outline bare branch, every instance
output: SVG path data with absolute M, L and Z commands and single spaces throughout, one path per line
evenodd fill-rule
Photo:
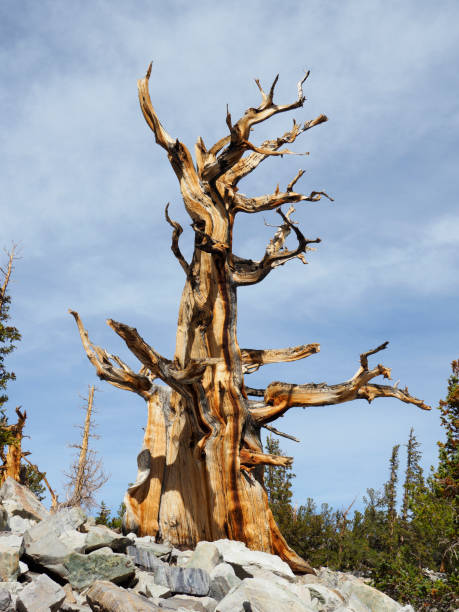
M 230 132 L 230 141 L 226 149 L 217 157 L 212 156 L 205 164 L 201 174 L 202 178 L 207 181 L 214 181 L 218 179 L 239 162 L 246 149 L 254 147 L 247 142 L 252 127 L 257 124 L 268 119 L 274 115 L 301 107 L 305 99 L 302 88 L 304 82 L 309 74 L 309 71 L 305 76 L 298 84 L 298 96 L 296 101 L 290 104 L 282 105 L 277 105 L 273 103 L 273 97 L 275 85 L 277 82 L 277 76 L 268 95 L 265 94 L 260 84 L 256 81 L 259 88 L 262 94 L 262 103 L 256 108 L 251 108 L 247 109 L 243 116 L 233 125 L 228 111 L 227 113 L 227 122 Z M 270 154 L 275 149 L 267 149 L 260 153 L 255 148 L 255 152 L 262 155 Z
M 69 309 L 69 312 L 74 318 L 78 327 L 82 343 L 88 358 L 94 367 L 99 378 L 106 381 L 119 388 L 132 391 L 137 393 L 145 399 L 149 398 L 151 386 L 151 380 L 147 376 L 133 372 L 118 356 L 109 354 L 106 350 L 91 343 L 88 334 L 83 325 L 78 313 Z M 115 367 L 114 363 L 118 364 Z
M 184 368 L 178 368 L 175 363 L 163 357 L 148 345 L 138 333 L 136 329 L 116 321 L 109 319 L 107 323 L 126 343 L 129 349 L 150 372 L 180 393 L 183 391 L 183 386 L 195 382 L 201 378 L 207 365 L 202 363 L 191 360 Z
M 297 174 L 294 178 L 288 185 L 286 190 L 287 192 L 291 192 L 293 189 L 293 187 L 300 178 L 304 175 L 305 171 L 301 169 L 299 169 Z
M 299 179 L 298 175 L 288 186 L 286 192 L 275 192 L 271 194 L 250 198 L 241 193 L 234 194 L 233 203 L 233 212 L 256 213 L 275 209 L 284 204 L 302 202 L 300 201 L 319 202 L 323 196 L 333 202 L 333 198 L 323 191 L 313 191 L 308 195 L 297 193 L 288 189 L 293 184 Z
M 241 286 L 255 284 L 263 280 L 272 269 L 287 262 L 292 259 L 299 258 L 303 263 L 307 263 L 304 257 L 303 253 L 312 250 L 308 245 L 314 243 L 318 243 L 322 240 L 319 238 L 313 240 L 307 239 L 290 219 L 291 214 L 295 211 L 292 205 L 286 215 L 279 209 L 277 211 L 284 221 L 269 244 L 262 260 L 257 262 L 250 260 L 242 259 L 234 255 L 232 257 L 231 268 L 233 272 L 233 279 L 236 284 Z M 284 247 L 285 241 L 292 229 L 296 235 L 298 242 L 297 248 L 293 250 L 289 250 Z
M 287 143 L 293 143 L 300 134 L 317 125 L 325 122 L 329 119 L 323 114 L 316 118 L 306 122 L 302 125 L 298 124 L 293 119 L 293 128 L 277 139 L 267 140 L 260 145 L 260 149 L 273 151 L 278 149 L 283 145 Z M 255 152 L 245 157 L 244 157 L 236 164 L 224 175 L 223 180 L 235 188 L 239 181 L 250 173 L 263 161 L 268 157 L 268 155 Z
M 246 466 L 265 465 L 271 465 L 285 467 L 292 465 L 293 461 L 292 457 L 272 455 L 243 448 L 240 451 L 240 460 L 241 464 Z
M 263 425 L 263 427 L 276 435 L 289 439 L 298 443 L 301 441 L 297 438 L 289 434 L 284 433 L 273 427 L 269 425 Z
M 152 66 L 152 62 L 151 62 L 144 78 L 138 80 L 138 90 L 140 106 L 146 122 L 154 133 L 156 142 L 166 150 L 169 152 L 176 142 L 166 131 L 161 124 L 155 111 L 152 104 L 149 92 L 149 81 L 151 74 Z
M 276 419 L 293 406 L 305 407 L 333 405 L 358 399 L 364 399 L 369 402 L 378 397 L 394 397 L 403 402 L 415 405 L 424 410 L 431 410 L 423 401 L 410 395 L 407 388 L 400 390 L 395 386 L 372 384 L 368 384 L 370 380 L 380 375 L 390 379 L 390 369 L 380 364 L 371 370 L 368 369 L 367 361 L 368 356 L 384 349 L 388 343 L 384 343 L 375 349 L 361 355 L 361 366 L 355 375 L 348 381 L 334 385 L 327 385 L 326 383 L 297 385 L 280 382 L 273 382 L 266 388 L 264 396 L 265 405 L 255 407 L 250 410 L 252 417 L 256 423 L 263 425 Z
M 16 252 L 17 250 L 17 245 L 13 244 L 10 251 L 5 251 L 8 258 L 8 262 L 5 269 L 0 266 L 0 272 L 3 277 L 3 282 L 0 288 L 0 313 L 1 315 L 3 305 L 5 301 L 7 288 L 10 281 L 11 274 L 13 270 L 14 266 L 14 262 L 17 258 Z
M 260 366 L 267 364 L 296 361 L 307 357 L 320 351 L 320 344 L 309 344 L 307 345 L 301 345 L 294 347 L 290 347 L 282 349 L 266 349 L 262 350 L 254 349 L 241 349 L 241 353 L 243 365 L 243 373 L 251 373 L 259 369 Z
M 188 276 L 190 272 L 190 268 L 189 265 L 182 254 L 179 245 L 179 238 L 183 231 L 182 226 L 178 222 L 174 221 L 169 217 L 168 210 L 170 203 L 167 203 L 165 210 L 165 216 L 167 221 L 173 228 L 171 249 L 176 258 L 177 258 L 185 273 Z

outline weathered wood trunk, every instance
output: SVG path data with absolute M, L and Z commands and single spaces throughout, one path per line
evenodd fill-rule
M 304 172 L 300 170 L 284 191 L 252 198 L 239 193 L 237 183 L 269 156 L 291 154 L 281 145 L 294 142 L 299 134 L 327 120 L 324 114 L 303 124 L 294 123 L 292 129 L 280 137 L 255 146 L 248 140 L 252 127 L 276 114 L 301 107 L 304 102 L 302 87 L 308 73 L 298 85 L 298 99 L 290 105 L 277 105 L 272 101 L 277 77 L 267 95 L 257 81 L 263 100 L 257 108 L 251 108 L 233 125 L 229 111 L 226 120 L 230 133 L 208 150 L 200 138 L 195 146 L 196 168 L 187 148 L 164 130 L 151 103 L 148 88 L 151 65 L 145 78 L 139 81 L 139 95 L 142 112 L 159 145 L 164 148 L 178 179 L 185 207 L 192 220 L 195 239 L 192 261 L 188 264 L 179 248 L 180 225 L 170 219 L 166 206 L 166 219 L 173 228 L 171 248 L 187 276 L 179 310 L 175 357 L 172 361 L 164 358 L 145 342 L 134 328 L 112 320 L 107 321 L 143 365 L 137 374 L 117 357 L 92 344 L 78 314 L 73 312 L 85 350 L 99 377 L 118 387 L 137 392 L 148 404 L 148 418 L 143 447 L 138 457 L 138 477 L 126 494 L 125 528 L 143 535 L 149 534 L 180 547 L 191 547 L 201 540 L 228 538 L 243 541 L 251 548 L 278 554 L 297 572 L 313 572 L 312 568 L 289 548 L 274 522 L 263 486 L 263 465 L 290 465 L 292 458 L 263 454 L 259 431 L 293 406 L 329 405 L 351 400 L 390 396 L 428 409 L 422 402 L 394 386 L 368 384 L 378 374 L 390 379 L 390 370 L 381 365 L 368 369 L 368 357 L 386 347 L 387 343 L 360 356 L 360 368 L 351 379 L 336 385 L 297 385 L 275 382 L 262 391 L 245 386 L 245 376 L 267 363 L 284 362 L 305 358 L 319 351 L 318 343 L 283 349 L 240 349 L 237 338 L 237 288 L 260 282 L 276 267 L 296 257 L 303 261 L 310 244 L 321 240 L 307 240 L 291 218 L 293 206 L 284 214 L 279 206 L 304 201 L 317 201 L 328 194 L 319 190 L 303 196 L 292 189 Z M 232 238 L 235 215 L 241 211 L 248 214 L 277 209 L 282 221 L 261 260 L 242 259 L 233 253 Z M 289 250 L 284 244 L 292 232 L 298 241 L 297 248 Z M 170 389 L 152 384 L 155 378 L 162 380 Z
M 9 432 L 10 436 L 10 442 L 8 443 L 7 450 L 0 473 L 0 485 L 8 476 L 19 482 L 20 480 L 21 460 L 23 457 L 22 447 L 23 431 L 26 421 L 27 415 L 25 411 L 23 412 L 18 408 L 16 408 L 16 412 L 18 419 L 17 423 L 12 425 L 6 426 L 5 430 Z

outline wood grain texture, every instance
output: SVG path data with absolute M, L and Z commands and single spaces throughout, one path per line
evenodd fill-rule
M 86 352 L 98 375 L 115 386 L 138 393 L 147 403 L 148 417 L 143 446 L 138 457 L 138 480 L 127 490 L 125 528 L 143 535 L 149 534 L 180 547 L 191 547 L 201 540 L 228 538 L 245 542 L 250 548 L 278 554 L 298 573 L 315 571 L 287 545 L 274 521 L 263 485 L 263 465 L 291 465 L 291 457 L 276 457 L 263 453 L 260 430 L 293 406 L 328 405 L 361 398 L 392 396 L 425 409 L 422 402 L 395 388 L 368 383 L 377 375 L 389 376 L 390 372 L 385 366 L 368 369 L 368 357 L 381 348 L 361 355 L 361 367 L 352 379 L 339 385 L 290 385 L 286 383 L 272 383 L 264 391 L 245 386 L 244 376 L 266 364 L 302 359 L 319 351 L 318 343 L 283 349 L 240 349 L 237 338 L 237 292 L 239 287 L 260 282 L 276 267 L 296 258 L 306 263 L 305 255 L 320 239 L 306 239 L 293 218 L 293 204 L 331 198 L 321 189 L 305 195 L 293 190 L 305 171 L 299 170 L 282 192 L 278 186 L 274 193 L 257 197 L 247 197 L 239 191 L 238 183 L 268 157 L 293 153 L 282 146 L 294 142 L 300 134 L 327 121 L 325 114 L 303 124 L 296 123 L 280 137 L 255 145 L 248 139 L 255 125 L 277 114 L 303 107 L 304 101 L 303 86 L 309 72 L 298 82 L 296 99 L 289 104 L 275 104 L 274 97 L 277 76 L 267 94 L 256 80 L 261 96 L 259 107 L 249 109 L 234 123 L 228 109 L 226 119 L 228 133 L 208 149 L 200 137 L 194 147 L 196 165 L 187 147 L 176 138 L 171 137 L 162 125 L 152 104 L 149 91 L 151 64 L 145 77 L 138 82 L 141 111 L 157 142 L 165 151 L 178 180 L 182 198 L 194 232 L 194 249 L 190 262 L 183 255 L 178 244 L 183 228 L 169 217 L 169 204 L 164 214 L 172 230 L 171 250 L 185 273 L 185 284 L 179 307 L 175 354 L 172 359 L 163 357 L 133 328 L 110 319 L 108 323 L 142 364 L 137 374 L 117 357 L 92 344 L 78 314 L 72 310 Z M 277 209 L 281 220 L 260 261 L 238 257 L 233 251 L 233 230 L 236 214 L 260 212 Z M 286 247 L 288 236 L 296 237 L 297 248 Z M 158 379 L 168 386 L 168 391 L 153 382 Z M 280 208 L 284 203 L 291 206 L 285 213 Z M 247 399 L 249 395 L 258 396 L 257 401 Z

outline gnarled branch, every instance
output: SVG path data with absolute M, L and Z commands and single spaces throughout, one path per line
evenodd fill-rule
M 292 465 L 293 461 L 292 457 L 273 455 L 242 448 L 240 451 L 240 459 L 241 465 L 249 466 L 264 465 L 270 465 L 286 467 Z
M 293 143 L 300 134 L 316 125 L 326 122 L 328 118 L 322 114 L 320 116 L 301 125 L 294 120 L 292 129 L 284 133 L 281 137 L 274 139 L 264 141 L 259 147 L 264 151 L 276 151 L 283 145 L 289 143 Z M 252 152 L 249 156 L 244 157 L 227 172 L 222 179 L 226 183 L 235 187 L 239 181 L 250 173 L 263 161 L 269 156 L 265 153 Z
M 165 210 L 165 215 L 167 222 L 173 227 L 171 249 L 173 253 L 178 260 L 186 275 L 188 276 L 190 273 L 190 267 L 186 260 L 182 254 L 179 245 L 179 238 L 183 231 L 182 226 L 178 222 L 174 221 L 169 217 L 168 210 L 170 203 L 167 203 Z
M 369 371 L 368 366 L 368 356 L 386 348 L 388 343 L 386 342 L 373 350 L 362 354 L 360 358 L 360 367 L 356 373 L 350 380 L 336 385 L 318 384 L 310 384 L 298 385 L 279 382 L 273 382 L 265 390 L 264 399 L 265 405 L 253 407 L 250 411 L 252 417 L 257 424 L 263 425 L 276 419 L 283 414 L 290 408 L 295 406 L 304 407 L 333 405 L 357 399 L 365 399 L 370 402 L 377 397 L 394 397 L 406 403 L 413 404 L 424 410 L 431 410 L 423 401 L 410 395 L 407 388 L 401 390 L 395 386 L 372 384 L 368 384 L 370 380 L 380 375 L 390 379 L 390 369 L 380 364 Z
M 282 432 L 272 426 L 265 424 L 267 425 L 263 425 L 263 427 L 274 434 L 299 443 L 300 441 L 299 439 L 294 436 L 293 435 Z
M 279 209 L 277 211 L 284 221 L 269 244 L 262 260 L 257 262 L 252 260 L 243 259 L 233 255 L 231 263 L 231 268 L 233 272 L 233 279 L 236 284 L 241 286 L 255 284 L 263 280 L 272 269 L 287 262 L 292 259 L 299 258 L 303 263 L 307 263 L 304 257 L 303 253 L 312 250 L 308 245 L 312 243 L 318 243 L 322 240 L 319 238 L 313 240 L 307 239 L 290 219 L 290 216 L 295 210 L 292 205 L 286 215 Z M 296 235 L 298 242 L 297 248 L 293 250 L 289 250 L 285 248 L 285 241 L 292 229 Z
M 287 187 L 287 192 L 276 192 L 272 194 L 251 198 L 239 193 L 235 194 L 233 200 L 234 205 L 232 210 L 235 212 L 256 213 L 275 209 L 283 204 L 290 203 L 295 203 L 303 201 L 314 202 L 319 202 L 323 196 L 332 201 L 334 200 L 325 191 L 313 191 L 308 195 L 297 193 L 288 189 L 293 182 Z
M 243 366 L 243 373 L 251 373 L 257 371 L 263 365 L 284 362 L 290 362 L 303 359 L 320 351 L 320 344 L 309 344 L 307 345 L 302 345 L 280 349 L 266 349 L 262 350 L 256 349 L 241 349 L 241 353 Z
M 69 312 L 74 318 L 78 327 L 82 343 L 88 358 L 94 367 L 99 378 L 106 381 L 119 388 L 135 392 L 145 399 L 149 398 L 151 386 L 151 382 L 150 378 L 143 374 L 137 374 L 117 356 L 109 353 L 105 350 L 91 342 L 88 335 L 77 312 L 69 309 Z
M 261 86 L 257 83 L 262 93 L 262 103 L 256 108 L 249 108 L 241 118 L 233 125 L 228 110 L 226 120 L 230 133 L 229 144 L 217 158 L 213 152 L 220 149 L 225 139 L 219 141 L 211 150 L 212 154 L 208 158 L 202 169 L 201 176 L 205 181 L 215 181 L 237 164 L 247 149 L 255 150 L 260 155 L 268 155 L 277 149 L 263 149 L 259 153 L 248 140 L 251 128 L 258 123 L 264 121 L 277 114 L 295 109 L 303 105 L 305 98 L 303 94 L 302 85 L 309 75 L 308 71 L 298 85 L 298 96 L 296 101 L 290 104 L 282 105 L 276 105 L 273 101 L 274 89 L 277 82 L 277 76 L 267 96 L 261 89 Z
M 155 377 L 159 378 L 181 394 L 183 391 L 183 386 L 198 381 L 202 376 L 207 365 L 199 362 L 191 361 L 187 364 L 185 368 L 178 368 L 175 363 L 165 358 L 158 353 L 147 344 L 134 328 L 116 321 L 109 319 L 107 323 L 126 343 L 129 349 L 150 372 Z

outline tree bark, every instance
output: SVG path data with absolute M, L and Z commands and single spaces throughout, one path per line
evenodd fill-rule
M 278 186 L 273 194 L 250 198 L 239 192 L 236 184 L 269 156 L 291 154 L 283 145 L 294 142 L 299 134 L 328 119 L 323 115 L 302 125 L 296 123 L 281 137 L 255 146 L 248 140 L 252 127 L 276 114 L 302 107 L 305 100 L 302 87 L 309 73 L 299 82 L 297 101 L 286 105 L 276 105 L 273 100 L 276 78 L 267 95 L 258 83 L 263 102 L 256 108 L 250 108 L 234 125 L 229 110 L 226 119 L 229 133 L 208 150 L 200 138 L 195 147 L 196 167 L 186 146 L 169 135 L 161 124 L 151 103 L 148 86 L 152 66 L 139 82 L 139 96 L 142 112 L 158 143 L 165 151 L 178 179 L 185 208 L 192 220 L 195 239 L 192 261 L 188 263 L 180 251 L 179 242 L 182 227 L 170 218 L 166 206 L 166 220 L 173 228 L 171 249 L 186 275 L 179 311 L 175 354 L 172 361 L 160 355 L 133 328 L 112 320 L 107 321 L 143 365 L 137 374 L 119 358 L 92 344 L 78 314 L 72 310 L 85 350 L 99 377 L 120 388 L 136 392 L 147 402 L 148 412 L 143 447 L 138 457 L 138 477 L 126 494 L 125 528 L 182 547 L 193 547 L 198 541 L 227 538 L 245 542 L 250 548 L 278 554 L 297 572 L 315 572 L 286 543 L 274 521 L 263 485 L 263 465 L 290 465 L 291 458 L 264 454 L 259 430 L 292 406 L 326 405 L 363 397 L 370 401 L 374 396 L 395 394 L 394 390 L 378 391 L 367 381 L 380 374 L 389 377 L 390 371 L 382 366 L 368 370 L 368 356 L 385 346 L 361 355 L 361 368 L 352 379 L 325 394 L 316 387 L 305 394 L 298 385 L 284 393 L 285 383 L 274 383 L 265 390 L 255 390 L 245 386 L 244 376 L 267 363 L 294 361 L 319 352 L 319 344 L 303 345 L 288 349 L 240 349 L 237 338 L 237 291 L 239 287 L 260 282 L 276 267 L 296 257 L 306 263 L 304 256 L 319 239 L 307 240 L 292 219 L 294 202 L 318 202 L 328 194 L 319 190 L 303 196 L 292 189 L 304 172 L 299 171 L 282 193 Z M 251 213 L 276 209 L 282 221 L 260 261 L 242 259 L 233 253 L 232 242 L 235 215 L 239 212 Z M 299 244 L 293 249 L 286 248 L 286 239 L 292 233 Z M 402 401 L 421 404 L 406 392 Z M 286 203 L 292 205 L 285 214 L 279 207 Z M 169 389 L 152 383 L 159 378 Z M 250 400 L 249 395 L 258 396 L 259 400 Z

